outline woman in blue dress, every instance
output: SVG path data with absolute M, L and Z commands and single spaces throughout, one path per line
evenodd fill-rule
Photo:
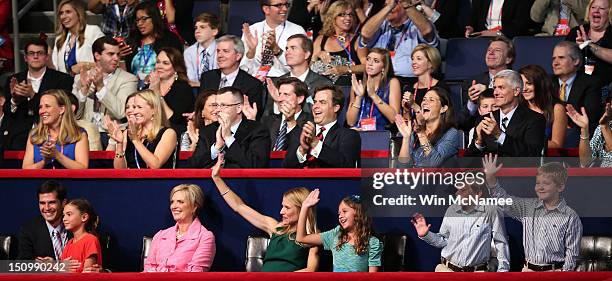
M 367 54 L 365 76 L 364 81 L 358 81 L 355 75 L 353 75 L 352 88 L 350 98 L 350 105 L 347 109 L 346 116 L 347 125 L 365 131 L 376 130 L 384 130 L 385 126 L 394 120 L 396 114 L 400 112 L 401 94 L 401 89 L 399 80 L 393 77 L 393 70 L 389 54 L 387 50 L 379 48 L 374 48 Z
M 39 121 L 32 130 L 28 139 L 22 167 L 24 169 L 62 168 L 71 169 L 88 169 L 89 153 L 88 138 L 86 132 L 76 124 L 76 120 L 71 109 L 71 105 L 67 94 L 61 90 L 48 90 L 41 95 L 39 109 Z

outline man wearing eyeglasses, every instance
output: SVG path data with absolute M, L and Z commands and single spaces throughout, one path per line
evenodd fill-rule
M 287 20 L 290 4 L 287 0 L 260 0 L 260 5 L 265 16 L 265 20 L 251 25 L 247 23 L 243 24 L 243 34 L 242 39 L 246 47 L 246 53 L 241 63 L 241 68 L 262 81 L 267 77 L 279 77 L 290 70 L 283 54 L 289 37 L 295 34 L 305 34 L 305 30 L 302 27 Z
M 4 107 L 5 118 L 0 129 L 0 146 L 4 146 L 4 150 L 24 150 L 26 145 L 28 134 L 34 123 L 38 122 L 38 110 L 40 99 L 40 94 L 51 89 L 61 89 L 68 93 L 72 90 L 73 77 L 46 67 L 48 46 L 45 40 L 41 39 L 35 39 L 25 45 L 24 52 L 25 54 L 24 59 L 27 65 L 27 71 L 20 72 L 13 75 L 7 80 L 5 96 L 6 100 Z
M 216 162 L 217 157 L 221 154 L 225 155 L 224 168 L 264 168 L 268 166 L 271 142 L 268 130 L 258 122 L 247 119 L 243 117 L 243 95 L 239 89 L 232 87 L 225 87 L 220 89 L 213 97 L 217 106 L 211 113 L 218 117 L 218 122 L 215 122 L 200 129 L 200 136 L 195 150 L 192 157 L 188 161 L 191 168 L 211 168 Z

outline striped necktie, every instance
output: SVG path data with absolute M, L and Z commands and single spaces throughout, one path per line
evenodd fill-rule
M 209 71 L 210 69 L 210 57 L 206 50 L 203 50 L 202 52 L 202 56 L 201 60 L 202 68 L 201 72 L 203 73 Z
M 559 91 L 559 96 L 560 100 L 565 102 L 566 100 L 566 86 L 567 86 L 566 82 L 562 82 L 562 84 Z
M 503 132 L 506 132 L 507 128 L 508 117 L 504 117 L 502 120 L 501 124 L 501 128 Z
M 287 139 L 287 124 L 286 120 L 282 120 L 278 135 L 278 136 L 275 143 L 274 150 L 275 151 L 285 150 L 286 148 L 285 147 Z
M 53 246 L 57 262 L 58 261 L 59 261 L 63 251 L 64 246 L 63 243 L 61 235 L 61 232 L 58 230 L 53 230 L 52 234 L 52 238 Z

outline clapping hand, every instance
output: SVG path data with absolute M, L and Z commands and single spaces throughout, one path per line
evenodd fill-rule
M 56 140 L 52 138 L 48 138 L 48 140 L 44 142 L 40 148 L 40 152 L 43 158 L 47 160 L 51 160 L 56 158 L 57 154 L 56 145 Z
M 484 118 L 481 122 L 482 126 L 482 130 L 485 134 L 493 136 L 497 139 L 501 134 L 501 130 L 498 125 L 496 120 L 491 112 L 490 111 L 489 116 L 484 117 Z
M 584 107 L 581 107 L 581 110 L 582 114 L 578 113 L 575 109 L 571 104 L 567 104 L 566 106 L 567 114 L 574 123 L 579 127 L 585 129 L 583 128 L 588 128 L 589 121 L 588 116 Z
M 279 100 L 279 92 L 271 78 L 266 78 L 266 84 L 270 97 L 276 102 L 280 101 Z
M 427 224 L 425 217 L 421 214 L 420 213 L 416 213 L 411 220 L 412 223 L 419 237 L 424 237 L 429 231 L 431 227 L 431 224 Z
M 399 131 L 404 138 L 409 138 L 412 133 L 413 129 L 412 126 L 412 122 L 409 120 L 404 120 L 403 116 L 399 114 L 397 114 L 395 120 L 395 124 L 396 124 Z
M 352 74 L 352 88 L 354 92 L 357 97 L 363 97 L 364 95 L 365 88 L 361 80 L 357 80 L 356 75 L 354 74 Z
M 247 119 L 252 120 L 256 120 L 256 116 L 258 111 L 257 108 L 257 106 L 255 102 L 254 102 L 252 107 L 249 102 L 248 96 L 244 95 L 243 98 L 243 106 L 242 104 L 243 109 L 243 113 L 246 117 Z
M 300 137 L 300 145 L 299 149 L 300 149 L 302 154 L 307 154 L 309 150 L 310 150 L 312 146 L 311 145 L 312 139 L 315 139 L 314 135 L 315 125 L 311 122 L 309 121 L 304 124 Z
M 250 51 L 251 50 L 255 50 L 257 46 L 258 42 L 258 38 L 257 40 L 258 35 L 256 30 L 254 30 L 254 34 L 250 32 L 250 27 L 248 23 L 243 23 L 243 29 L 242 27 L 243 36 L 245 40 L 246 44 Z
M 279 109 L 281 113 L 285 118 L 286 122 L 290 122 L 295 121 L 295 113 L 296 111 L 295 106 L 295 102 L 286 100 L 280 103 L 279 108 Z
M 104 115 L 104 123 L 107 129 L 108 134 L 110 138 L 111 138 L 117 143 L 123 143 L 124 139 L 124 135 L 122 130 L 120 128 L 116 121 L 112 120 L 111 119 L 108 115 Z
M 161 94 L 161 80 L 159 74 L 156 70 L 152 70 L 148 77 L 149 88 L 159 95 Z
M 140 136 L 139 135 L 139 126 L 136 122 L 136 119 L 133 115 L 132 117 L 128 117 L 128 125 L 127 129 L 128 137 L 129 137 L 131 141 L 142 141 Z

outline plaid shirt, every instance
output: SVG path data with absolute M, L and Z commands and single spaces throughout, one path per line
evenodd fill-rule
M 118 4 L 108 4 L 104 5 L 103 20 L 101 26 L 102 32 L 108 36 L 114 37 L 119 36 L 125 38 L 129 37 L 129 30 L 134 20 L 134 6 L 128 6 L 123 9 L 119 8 Z

